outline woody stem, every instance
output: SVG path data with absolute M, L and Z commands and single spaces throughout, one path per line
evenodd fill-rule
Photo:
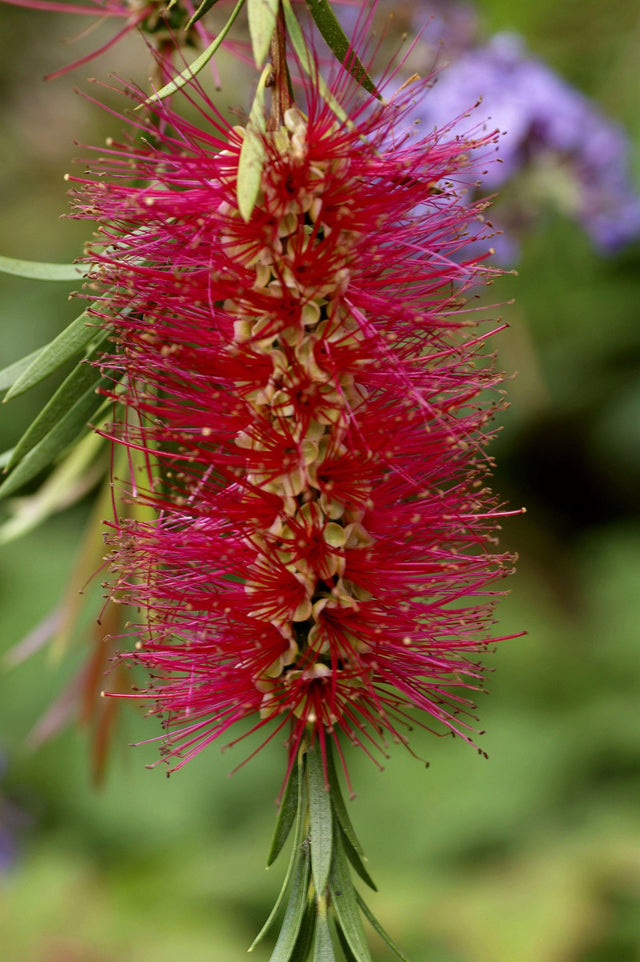
M 267 124 L 267 130 L 277 130 L 283 125 L 285 112 L 291 107 L 293 100 L 290 79 L 286 59 L 286 30 L 282 6 L 279 5 L 275 31 L 271 43 L 271 61 L 273 70 L 270 85 L 272 90 L 271 109 Z

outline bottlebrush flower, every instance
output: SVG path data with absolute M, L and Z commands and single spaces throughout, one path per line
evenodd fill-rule
M 175 53 L 176 37 L 180 37 L 183 46 L 194 46 L 196 39 L 207 45 L 213 37 L 200 22 L 184 33 L 184 29 L 194 11 L 193 7 L 189 2 L 172 4 L 172 9 L 168 10 L 166 0 L 87 0 L 83 3 L 70 3 L 59 0 L 0 0 L 2 3 L 41 11 L 98 17 L 97 25 L 105 20 L 111 19 L 125 23 L 110 38 L 96 49 L 48 75 L 45 79 L 52 79 L 88 63 L 109 50 L 130 33 L 138 29 L 153 41 L 158 50 L 165 48 Z M 167 65 L 161 64 L 161 76 L 166 75 Z
M 266 156 L 257 203 L 247 223 L 239 213 L 236 186 L 244 128 L 229 128 L 205 98 L 200 130 L 162 105 L 154 143 L 111 144 L 91 178 L 77 180 L 75 217 L 97 219 L 102 242 L 89 253 L 93 291 L 102 291 L 102 321 L 116 332 L 115 347 L 100 366 L 112 375 L 123 422 L 113 428 L 114 441 L 128 448 L 133 471 L 123 496 L 157 512 L 154 520 L 115 522 L 111 537 L 114 598 L 125 598 L 142 612 L 130 659 L 147 669 L 153 681 L 136 696 L 150 701 L 167 726 L 164 749 L 176 769 L 241 719 L 252 719 L 251 732 L 268 725 L 267 740 L 290 724 L 291 763 L 305 731 L 324 744 L 341 733 L 368 751 L 385 749 L 387 737 L 405 742 L 404 728 L 425 712 L 428 726 L 474 740 L 472 693 L 482 684 L 477 656 L 489 645 L 496 582 L 511 564 L 494 546 L 501 513 L 484 483 L 490 464 L 484 448 L 500 392 L 466 293 L 493 275 L 478 256 L 464 257 L 466 240 L 476 240 L 481 207 L 468 205 L 459 184 L 468 178 L 468 155 L 493 141 L 493 133 L 463 140 L 443 130 L 414 141 L 403 134 L 408 99 L 392 106 L 348 101 L 349 123 L 341 123 L 310 83 L 304 113 L 294 105 L 263 139 Z M 333 92 L 344 99 L 345 80 Z
M 97 49 L 66 66 L 50 74 L 46 79 L 52 79 L 92 60 L 111 48 L 124 37 L 152 17 L 157 19 L 157 2 L 150 0 L 146 3 L 130 3 L 125 0 L 90 0 L 85 4 L 66 3 L 55 0 L 2 0 L 10 5 L 50 12 L 70 13 L 85 16 L 98 16 L 101 20 L 108 19 L 125 20 L 125 25 Z

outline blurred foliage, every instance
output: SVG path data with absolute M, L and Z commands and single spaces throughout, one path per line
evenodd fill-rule
M 398 748 L 382 774 L 356 756 L 350 768 L 358 796 L 351 810 L 381 893 L 370 906 L 415 962 L 638 962 L 640 955 L 640 720 L 638 713 L 640 528 L 637 493 L 640 480 L 640 244 L 607 261 L 598 259 L 579 230 L 552 214 L 525 246 L 517 278 L 506 277 L 492 289 L 496 302 L 518 299 L 503 310 L 511 328 L 499 337 L 500 364 L 519 376 L 508 384 L 511 402 L 496 443 L 496 488 L 515 505 L 528 504 L 528 514 L 505 525 L 504 542 L 521 553 L 520 567 L 498 616 L 504 634 L 527 628 L 527 637 L 504 643 L 492 659 L 491 694 L 480 705 L 488 763 L 454 740 L 415 735 L 414 749 L 432 763 L 429 770 Z M 126 743 L 158 735 L 155 724 L 125 712 L 106 784 L 99 792 L 89 785 L 86 731 L 73 729 L 34 751 L 27 735 L 74 671 L 74 656 L 62 662 L 44 651 L 0 674 L 1 795 L 26 814 L 20 857 L 0 879 L 0 953 L 4 962 L 225 962 L 242 956 L 272 905 L 282 869 L 263 870 L 282 774 L 282 747 L 275 743 L 228 780 L 246 749 L 208 750 L 169 781 L 143 767 L 156 759 L 155 743 L 129 750 Z M 69 55 L 59 40 L 79 30 L 78 22 L 2 7 L 1 198 L 0 252 L 20 257 L 68 261 L 82 245 L 82 226 L 57 219 L 67 206 L 62 175 L 79 151 L 71 142 L 99 143 L 115 122 L 71 91 L 83 76 L 65 76 L 47 86 L 39 78 Z M 640 23 L 639 0 L 510 2 L 485 0 L 479 4 L 487 31 L 520 30 L 532 49 L 626 125 L 640 158 L 640 124 L 636 64 Z M 6 651 L 57 605 L 90 507 L 88 502 L 3 550 L 0 560 L 0 634 Z M 8 363 L 52 336 L 78 312 L 56 285 L 1 278 L 2 363 Z M 48 394 L 49 384 L 18 401 L 0 423 L 1 448 L 8 447 Z M 133 36 L 117 49 L 116 73 L 126 76 L 143 60 Z M 94 585 L 77 641 L 77 659 L 100 606 L 100 588 Z M 239 96 L 235 79 L 219 95 L 225 105 Z M 389 952 L 375 941 L 376 959 L 386 962 Z

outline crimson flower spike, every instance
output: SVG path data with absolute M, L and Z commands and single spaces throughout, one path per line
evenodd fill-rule
M 120 415 L 105 433 L 128 452 L 132 476 L 113 480 L 120 497 L 135 504 L 110 525 L 112 592 L 141 611 L 140 621 L 123 640 L 123 660 L 144 667 L 152 681 L 134 694 L 164 719 L 163 758 L 174 771 L 244 719 L 244 735 L 262 733 L 258 747 L 285 733 L 288 753 L 286 789 L 270 860 L 295 824 L 291 862 L 285 885 L 289 901 L 273 960 L 304 960 L 313 942 L 317 958 L 331 959 L 338 943 L 358 962 L 370 960 L 359 912 L 373 919 L 353 885 L 348 862 L 371 883 L 342 799 L 333 758 L 337 754 L 350 791 L 344 750 L 353 744 L 378 761 L 414 724 L 477 745 L 474 693 L 482 688 L 481 654 L 498 639 L 492 629 L 498 581 L 511 571 L 512 558 L 496 549 L 496 533 L 505 512 L 486 486 L 491 418 L 503 400 L 486 341 L 500 326 L 479 329 L 470 294 L 496 274 L 478 253 L 483 206 L 466 202 L 470 157 L 490 153 L 497 134 L 477 128 L 464 140 L 438 129 L 419 137 L 406 132 L 411 92 L 400 92 L 389 106 L 364 93 L 344 70 L 326 87 L 312 68 L 295 105 L 289 87 L 279 90 L 268 118 L 259 110 L 271 70 L 267 66 L 248 127 L 229 127 L 193 79 L 182 92 L 200 110 L 200 127 L 156 101 L 153 143 L 143 136 L 110 145 L 89 176 L 76 178 L 74 216 L 98 221 L 99 239 L 86 256 L 96 316 L 113 335 L 113 349 L 98 362 Z M 276 62 L 288 38 L 300 43 L 291 20 L 278 22 Z

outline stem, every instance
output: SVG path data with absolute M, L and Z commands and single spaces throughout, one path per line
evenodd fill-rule
M 176 49 L 172 38 L 164 38 L 157 41 L 157 52 L 158 56 L 153 61 L 151 78 L 152 84 L 152 90 L 158 90 L 164 87 L 171 79 L 171 63 Z

